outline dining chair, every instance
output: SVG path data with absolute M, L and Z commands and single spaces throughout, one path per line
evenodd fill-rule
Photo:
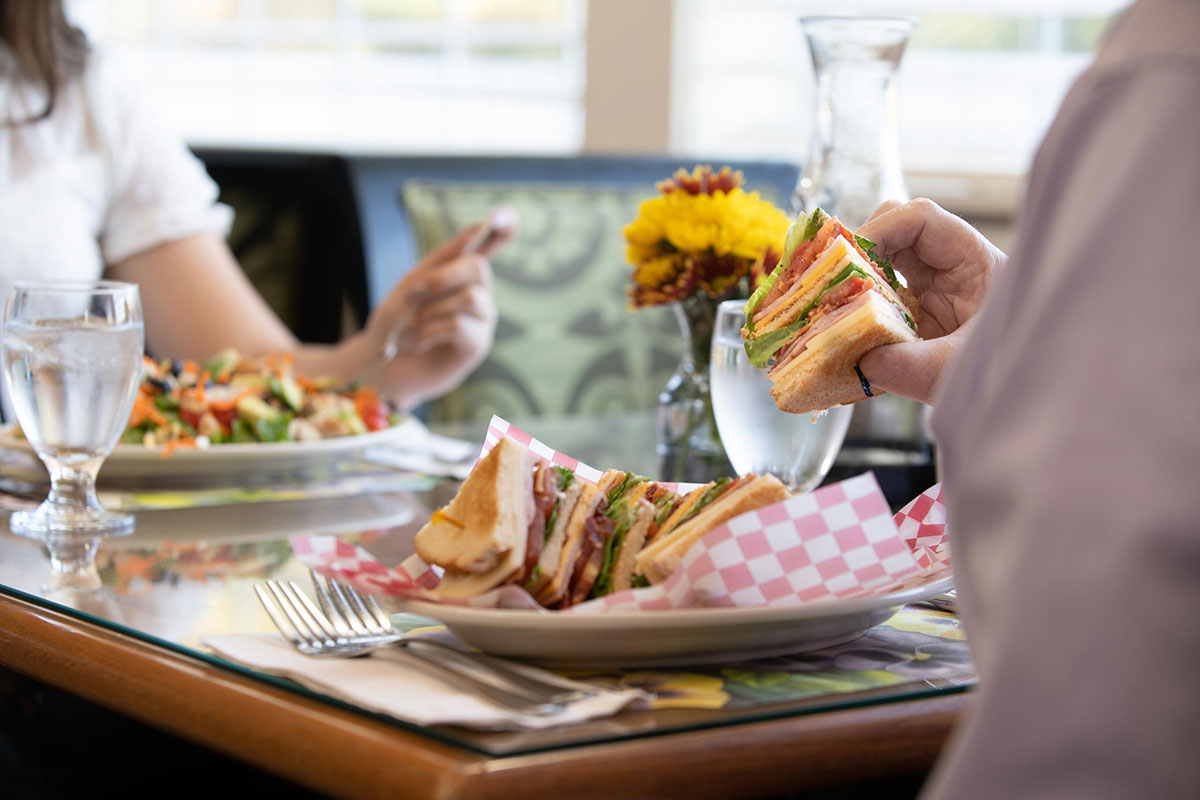
M 490 207 L 501 203 L 516 207 L 521 219 L 518 237 L 493 259 L 496 298 L 500 314 L 495 346 L 485 363 L 459 387 L 423 410 L 435 422 L 486 421 L 494 412 L 507 416 L 594 414 L 651 408 L 682 354 L 679 329 L 668 308 L 628 311 L 625 290 L 629 274 L 621 231 L 636 215 L 638 203 L 656 193 L 655 183 L 697 163 L 728 164 L 723 160 L 645 156 L 588 155 L 567 157 L 481 156 L 429 157 L 350 157 L 346 162 L 362 233 L 365 285 L 360 295 L 350 298 L 361 318 L 421 255 L 465 225 L 483 218 Z M 730 163 L 745 174 L 747 187 L 785 209 L 800 172 L 795 165 L 776 162 Z

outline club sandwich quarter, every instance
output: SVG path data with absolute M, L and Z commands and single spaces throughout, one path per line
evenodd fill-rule
M 472 471 L 449 504 L 437 511 L 416 536 L 416 552 L 427 562 L 443 567 L 443 577 L 435 592 L 449 598 L 469 598 L 506 584 L 520 585 L 545 608 L 560 609 L 615 592 L 662 582 L 678 567 L 687 551 L 712 529 L 742 513 L 785 499 L 789 493 L 779 480 L 770 475 L 723 478 L 683 494 L 631 472 L 608 470 L 595 485 L 541 458 L 511 439 L 502 438 Z
M 742 332 L 746 352 L 755 366 L 768 368 L 772 396 L 781 410 L 802 414 L 860 401 L 872 395 L 871 388 L 856 366 L 863 353 L 882 345 L 916 340 L 921 310 L 917 299 L 899 282 L 889 262 L 874 252 L 874 243 L 853 234 L 835 218 L 818 209 L 808 216 L 802 215 L 788 230 L 782 260 L 745 305 L 747 322 Z

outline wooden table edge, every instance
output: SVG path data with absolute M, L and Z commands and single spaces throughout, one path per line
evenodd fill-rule
M 679 733 L 624 741 L 507 757 L 493 757 L 460 748 L 185 655 L 17 597 L 0 592 L 0 664 L 152 726 L 321 791 L 340 797 L 455 798 L 657 796 L 721 797 L 777 792 L 914 773 L 929 769 L 967 700 L 963 693 Z

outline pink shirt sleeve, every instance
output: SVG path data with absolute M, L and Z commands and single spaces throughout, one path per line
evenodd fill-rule
M 1120 23 L 1092 68 L 1071 90 L 1034 163 L 1016 249 L 941 396 L 932 421 L 945 472 L 956 573 L 967 631 L 981 676 L 981 686 L 927 792 L 934 798 L 1200 798 L 1200 308 L 1200 268 L 1196 257 L 1200 202 L 1200 5 L 1166 1 L 1139 4 Z

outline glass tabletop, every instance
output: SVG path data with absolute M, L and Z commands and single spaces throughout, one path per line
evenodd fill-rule
M 201 638 L 214 634 L 275 632 L 252 588 L 269 577 L 307 583 L 307 567 L 292 554 L 292 536 L 331 535 L 364 548 L 385 565 L 396 565 L 413 552 L 413 538 L 435 510 L 454 496 L 456 481 L 395 473 L 384 486 L 406 488 L 274 501 L 241 493 L 223 503 L 207 495 L 206 504 L 186 508 L 187 490 L 180 489 L 158 510 L 138 510 L 136 530 L 130 535 L 101 542 L 95 559 L 102 586 L 90 591 L 44 589 L 51 567 L 44 544 L 11 534 L 6 520 L 0 521 L 0 591 L 73 614 L 83 619 L 310 696 L 318 696 L 292 682 L 256 673 L 220 659 L 201 645 Z M 591 722 L 536 732 L 498 733 L 447 726 L 420 729 L 393 719 L 394 724 L 484 753 L 507 755 L 957 692 L 974 680 L 957 619 L 941 612 L 909 608 L 878 629 L 878 639 L 841 646 L 841 650 L 761 662 L 680 669 L 572 673 L 588 679 L 649 689 L 656 697 L 653 707 Z M 647 418 L 621 415 L 580 420 L 521 420 L 528 432 L 593 464 L 653 472 L 654 458 Z M 461 426 L 452 432 L 481 442 L 485 426 Z M 172 490 L 162 489 L 138 495 L 144 504 Z M 898 642 L 899 649 L 889 656 L 887 648 Z M 6 496 L 9 508 L 20 499 Z

